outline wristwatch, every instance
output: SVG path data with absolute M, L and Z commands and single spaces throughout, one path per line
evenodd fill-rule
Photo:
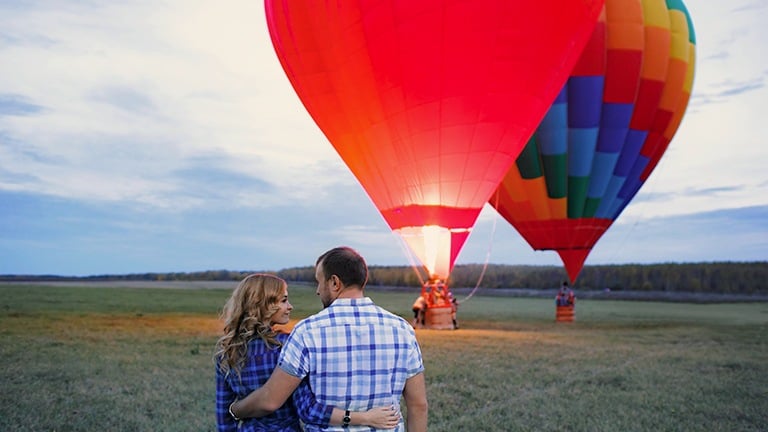
M 342 427 L 346 428 L 347 427 L 348 427 L 351 421 L 350 414 L 350 410 L 346 410 L 345 413 L 345 414 L 342 420 Z

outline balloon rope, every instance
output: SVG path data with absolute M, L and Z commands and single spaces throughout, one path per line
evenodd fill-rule
M 493 240 L 495 233 L 499 214 L 496 210 L 496 215 L 493 219 L 491 234 L 489 241 L 488 249 L 486 255 L 486 260 L 482 270 L 475 287 L 465 298 L 460 301 L 457 300 L 457 303 L 460 304 L 472 298 L 478 289 L 482 281 L 488 266 L 490 258 Z M 498 191 L 495 196 L 496 202 L 496 206 L 498 203 Z M 494 205 L 494 210 L 496 207 Z
M 404 254 L 408 259 L 411 267 L 416 274 L 420 282 L 420 286 L 423 286 L 425 284 L 425 280 L 423 279 L 421 274 L 418 269 L 420 265 L 416 261 L 414 255 L 403 238 L 392 230 L 392 234 L 398 239 L 398 243 L 400 246 Z

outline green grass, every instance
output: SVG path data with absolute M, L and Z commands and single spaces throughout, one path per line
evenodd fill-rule
M 555 324 L 553 299 L 474 297 L 459 306 L 460 331 L 417 330 L 424 356 L 430 406 L 430 431 L 765 431 L 768 424 L 768 304 L 692 304 L 577 300 L 575 324 Z M 230 290 L 18 286 L 0 285 L 0 421 L 0 431 L 214 431 L 214 389 L 211 353 L 221 327 L 217 316 Z M 408 319 L 415 294 L 370 290 L 369 294 L 379 304 Z M 296 319 L 318 310 L 319 303 L 311 286 L 291 285 L 290 293 Z

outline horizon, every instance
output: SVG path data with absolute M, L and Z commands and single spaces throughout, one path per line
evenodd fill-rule
M 0 274 L 0 279 L 14 277 L 47 278 L 47 277 L 60 278 L 83 279 L 105 277 L 117 277 L 151 275 L 190 274 L 223 272 L 242 273 L 277 273 L 283 271 L 297 269 L 313 269 L 313 265 L 284 267 L 279 269 L 228 269 L 227 268 L 187 271 L 162 271 L 121 273 L 110 273 L 83 275 L 36 274 Z M 689 265 L 718 265 L 731 264 L 735 265 L 746 264 L 768 264 L 768 260 L 756 260 L 754 261 L 711 261 L 689 262 L 664 262 L 601 264 L 585 265 L 583 269 L 599 267 L 640 266 L 644 267 L 674 265 L 684 266 Z M 458 264 L 454 267 L 481 266 L 530 267 L 539 268 L 555 268 L 565 271 L 561 265 L 547 264 L 510 264 L 489 262 L 491 263 L 464 263 Z M 413 267 L 406 265 L 370 264 L 367 268 L 383 268 L 400 267 L 404 269 Z

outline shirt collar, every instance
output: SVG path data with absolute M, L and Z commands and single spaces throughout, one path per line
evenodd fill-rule
M 363 297 L 361 298 L 339 298 L 334 301 L 329 307 L 338 306 L 363 306 L 372 305 L 373 301 L 368 297 Z

